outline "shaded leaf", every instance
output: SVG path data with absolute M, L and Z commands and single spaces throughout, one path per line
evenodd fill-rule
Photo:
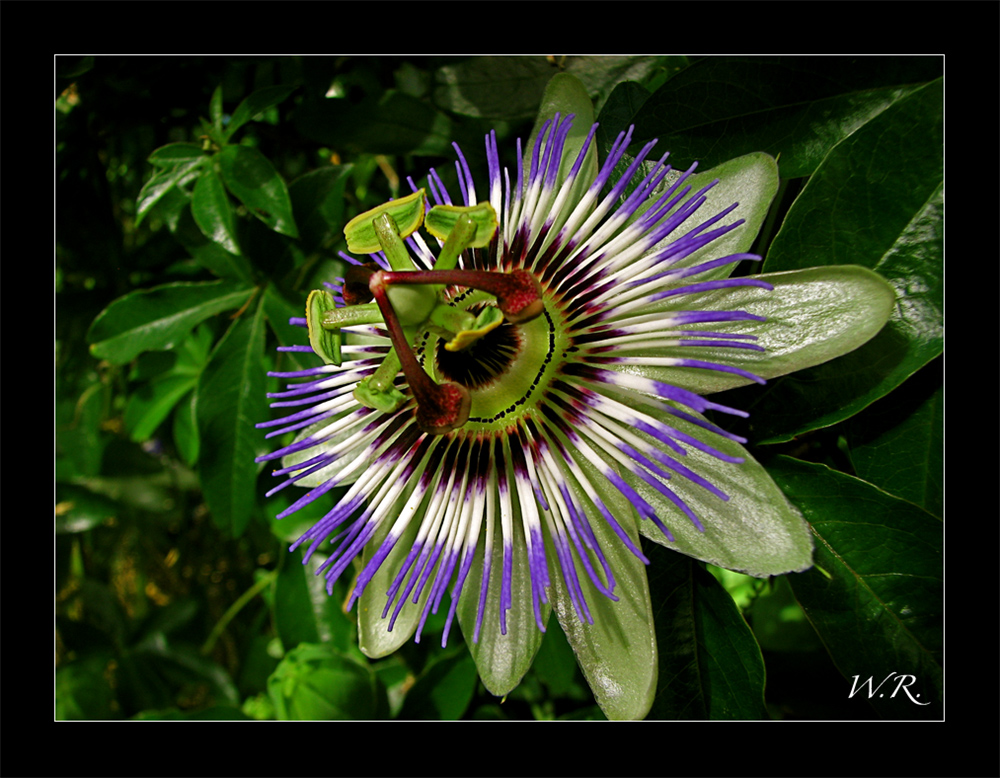
M 264 321 L 263 306 L 257 302 L 233 323 L 213 351 L 201 375 L 197 390 L 197 416 L 200 445 L 199 467 L 204 495 L 216 526 L 238 537 L 245 530 L 256 504 L 256 477 L 259 469 L 253 459 L 266 450 L 265 441 L 254 425 L 267 416 L 263 365 L 264 345 Z
M 659 656 L 659 681 L 656 695 L 648 719 L 768 719 L 764 698 L 765 670 L 760 650 L 752 633 L 731 597 L 713 576 L 692 560 L 670 554 L 662 548 L 649 546 L 650 567 L 649 571 L 650 591 L 656 605 L 654 609 Z
M 242 253 L 238 244 L 236 229 L 236 219 L 226 189 L 217 173 L 213 170 L 204 170 L 194 187 L 191 204 L 191 213 L 197 225 L 205 236 L 228 252 L 238 255 Z
M 338 649 L 346 652 L 353 648 L 355 632 L 351 619 L 343 612 L 344 586 L 337 587 L 333 596 L 327 593 L 326 580 L 316 572 L 318 568 L 328 557 L 323 554 L 314 554 L 307 564 L 301 564 L 301 554 L 284 553 L 281 557 L 281 566 L 275 583 L 273 609 L 275 627 L 284 646 L 294 646 L 300 643 L 330 643 Z
M 448 110 L 467 115 L 493 119 L 524 119 L 535 114 L 545 88 L 555 75 L 565 73 L 579 80 L 592 98 L 606 96 L 617 83 L 627 80 L 641 81 L 662 64 L 659 57 L 627 56 L 566 56 L 546 57 L 490 56 L 472 57 L 439 68 L 435 73 L 437 83 L 434 90 L 435 102 Z
M 287 654 L 268 680 L 268 692 L 279 720 L 344 720 L 381 718 L 387 714 L 388 703 L 384 689 L 370 666 L 325 644 L 301 644 Z
M 122 365 L 144 351 L 162 349 L 180 340 L 199 323 L 220 312 L 237 308 L 245 302 L 252 292 L 252 288 L 241 282 L 227 281 L 213 281 L 200 283 L 178 282 L 130 293 L 116 300 L 94 320 L 87 335 L 92 356 Z
M 255 91 L 242 101 L 233 113 L 225 129 L 225 139 L 229 138 L 243 125 L 268 109 L 282 102 L 295 90 L 296 86 L 282 85 L 261 88 Z
M 935 81 L 892 106 L 836 148 L 829 155 L 793 205 L 766 259 L 767 271 L 822 265 L 857 264 L 873 268 L 896 288 L 897 303 L 889 323 L 879 335 L 851 355 L 784 380 L 756 408 L 769 424 L 762 436 L 771 441 L 784 440 L 804 430 L 824 426 L 849 417 L 898 386 L 943 349 L 943 266 L 942 85 Z M 843 383 L 843 375 L 866 376 L 862 386 Z M 819 417 L 815 409 L 817 393 L 822 393 L 825 415 Z M 793 398 L 808 393 L 809 404 Z
M 656 137 L 682 168 L 697 160 L 709 166 L 754 151 L 764 151 L 780 159 L 783 178 L 811 174 L 831 148 L 921 84 L 940 77 L 943 60 L 939 57 L 886 57 L 868 60 L 862 68 L 854 57 L 707 57 L 693 63 L 668 81 L 647 100 L 633 118 L 636 126 L 635 147 Z
M 422 100 L 390 89 L 379 99 L 368 99 L 356 104 L 340 99 L 313 100 L 305 102 L 296 109 L 296 124 L 302 134 L 327 145 L 353 153 L 443 155 L 452 152 L 450 144 L 455 137 L 456 129 L 448 116 Z M 481 134 L 476 132 L 469 135 L 469 139 L 481 143 Z
M 816 539 L 816 563 L 827 575 L 818 569 L 789 578 L 796 596 L 845 679 L 873 677 L 876 685 L 891 673 L 914 675 L 921 700 L 915 703 L 904 694 L 870 698 L 872 705 L 886 718 L 935 718 L 942 715 L 943 605 L 943 523 L 913 504 L 891 496 L 862 481 L 822 466 L 781 457 L 769 464 L 770 474 L 808 519 Z M 845 681 L 845 698 L 852 686 Z M 856 700 L 861 707 L 863 695 Z
M 459 649 L 435 658 L 420 674 L 408 691 L 398 718 L 403 719 L 415 719 L 456 720 L 462 717 L 473 697 L 477 682 L 476 667 L 471 657 L 461 645 Z
M 254 148 L 240 145 L 229 145 L 222 149 L 217 156 L 220 173 L 227 189 L 259 219 L 271 229 L 294 238 L 299 237 L 292 210 L 291 202 L 286 184 L 272 164 L 261 152 Z
M 892 494 L 911 501 L 939 517 L 943 516 L 944 449 L 943 434 L 944 403 L 941 365 L 939 359 L 926 367 L 897 390 L 850 420 L 846 426 L 851 459 L 858 476 Z
M 331 235 L 339 239 L 343 227 L 344 191 L 350 171 L 354 168 L 350 165 L 325 166 L 299 177 L 288 187 L 303 250 L 308 251 L 318 248 Z
M 194 180 L 199 176 L 199 168 L 208 160 L 207 155 L 196 158 L 190 159 L 178 165 L 156 173 L 144 185 L 137 198 L 136 221 L 136 226 L 140 225 L 152 207 L 176 187 L 181 187 Z

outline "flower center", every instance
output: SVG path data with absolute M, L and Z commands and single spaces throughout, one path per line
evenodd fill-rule
M 434 351 L 435 371 L 444 380 L 458 383 L 473 391 L 482 391 L 506 374 L 521 349 L 522 341 L 519 325 L 505 322 L 490 330 L 461 350 L 457 351 L 448 349 L 447 343 L 440 338 Z M 475 306 L 468 311 L 476 315 L 487 306 Z
M 490 271 L 458 268 L 459 257 L 466 248 L 486 246 L 495 236 L 497 220 L 489 203 L 463 209 L 430 211 L 435 223 L 448 229 L 434 270 L 416 270 L 403 241 L 423 220 L 420 196 L 371 211 L 345 234 L 364 248 L 377 240 L 391 269 L 371 264 L 349 268 L 343 287 L 345 306 L 338 308 L 332 296 L 322 290 L 313 293 L 307 303 L 310 344 L 325 361 L 340 364 L 340 328 L 350 324 L 384 322 L 393 347 L 373 374 L 360 381 L 353 395 L 361 405 L 391 413 L 408 401 L 395 382 L 401 370 L 416 403 L 415 420 L 422 431 L 440 435 L 463 427 L 469 422 L 492 425 L 524 404 L 549 364 L 553 339 L 552 323 L 538 280 L 528 270 Z M 406 236 L 401 234 L 395 218 L 402 214 L 409 220 Z
M 469 391 L 471 404 L 466 429 L 470 431 L 493 431 L 507 428 L 513 419 L 530 409 L 559 362 L 556 358 L 565 338 L 561 337 L 556 323 L 562 317 L 544 297 L 545 302 L 540 315 L 526 322 L 515 323 L 505 322 L 490 331 L 463 350 L 453 351 L 448 349 L 444 340 L 430 335 L 418 344 L 418 357 L 434 380 L 461 385 Z M 488 296 L 477 290 L 467 290 L 453 298 L 452 303 L 474 314 L 491 304 L 482 301 Z

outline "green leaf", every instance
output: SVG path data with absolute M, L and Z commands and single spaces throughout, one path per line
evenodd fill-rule
M 121 504 L 104 495 L 94 492 L 83 486 L 66 483 L 56 483 L 56 514 L 55 529 L 57 534 L 63 534 L 85 532 L 99 526 L 110 519 L 114 519 L 122 510 Z
M 845 359 L 786 381 L 769 399 L 767 408 L 788 409 L 791 415 L 769 432 L 774 439 L 790 437 L 814 422 L 795 409 L 794 395 L 822 388 L 826 407 L 841 409 L 823 420 L 821 425 L 846 418 L 891 391 L 943 350 L 943 281 L 942 86 L 939 80 L 900 100 L 832 150 L 793 205 L 768 254 L 767 271 L 846 263 L 863 265 L 877 271 L 895 288 L 898 301 L 887 328 L 867 345 Z M 843 374 L 862 375 L 874 371 L 863 387 L 841 384 Z
M 177 187 L 181 187 L 200 176 L 199 169 L 209 158 L 203 155 L 165 170 L 156 173 L 144 184 L 137 199 L 136 224 L 137 228 L 149 212 L 162 198 Z
M 254 720 L 237 707 L 230 705 L 214 705 L 208 708 L 190 711 L 183 711 L 172 709 L 153 711 L 145 711 L 135 716 L 132 720 L 145 721 L 232 721 L 247 720 Z
M 173 235 L 199 266 L 208 270 L 213 274 L 222 278 L 240 279 L 249 284 L 253 283 L 254 275 L 248 259 L 244 256 L 234 254 L 224 249 L 220 244 L 209 239 L 194 220 L 190 201 L 186 199 L 179 207 L 171 227 Z
M 200 441 L 198 436 L 196 408 L 196 393 L 192 392 L 178 404 L 174 414 L 172 431 L 174 443 L 182 460 L 189 466 L 194 466 L 198 459 L 200 448 Z
M 227 140 L 243 125 L 268 109 L 282 102 L 295 90 L 296 86 L 282 85 L 263 88 L 255 91 L 242 101 L 233 113 L 228 124 L 225 129 L 225 136 Z
M 915 677 L 914 695 L 921 694 L 917 703 L 903 692 L 890 696 L 888 687 L 868 701 L 886 718 L 936 718 L 942 716 L 943 596 L 943 530 L 941 521 L 906 500 L 897 499 L 860 480 L 822 466 L 781 457 L 768 466 L 772 476 L 809 521 L 817 541 L 816 560 L 819 569 L 790 578 L 795 594 L 844 678 L 874 679 L 876 685 L 894 673 Z M 852 697 L 861 708 L 866 693 Z M 845 681 L 845 698 L 851 690 L 850 680 Z
M 860 66 L 849 57 L 708 57 L 694 63 L 670 79 L 647 100 L 635 116 L 636 133 L 633 148 L 658 137 L 663 148 L 671 151 L 676 166 L 685 167 L 697 159 L 709 166 L 753 151 L 763 151 L 779 159 L 783 179 L 811 174 L 831 149 L 913 90 L 914 86 L 940 77 L 943 60 L 939 57 L 883 57 Z
M 192 216 L 203 234 L 228 252 L 237 255 L 242 253 L 237 240 L 236 221 L 228 195 L 221 179 L 214 170 L 206 169 L 201 175 L 194 187 L 191 205 Z
M 55 708 L 57 720 L 105 720 L 121 717 L 120 708 L 108 679 L 109 669 L 114 663 L 114 657 L 109 654 L 96 653 L 60 667 L 57 671 L 55 678 Z
M 221 137 L 223 113 L 223 94 L 222 85 L 220 84 L 215 89 L 210 100 L 209 109 L 209 113 L 212 127 Z
M 92 356 L 118 364 L 126 363 L 144 351 L 162 349 L 180 340 L 199 323 L 220 312 L 237 308 L 247 301 L 253 289 L 244 283 L 231 281 L 214 281 L 201 283 L 179 282 L 130 293 L 116 300 L 94 319 L 87 336 Z
M 943 517 L 944 448 L 943 429 L 944 403 L 940 359 L 922 370 L 889 396 L 880 400 L 845 424 L 851 460 L 859 477 L 894 495 L 911 501 L 938 517 Z
M 649 590 L 656 604 L 654 611 L 659 652 L 659 686 L 648 719 L 768 719 L 764 700 L 765 669 L 760 650 L 752 633 L 732 598 L 713 576 L 692 560 L 674 555 L 659 547 L 650 546 Z
M 221 176 L 230 192 L 249 209 L 252 213 L 272 230 L 297 239 L 298 232 L 292 212 L 291 201 L 286 184 L 272 164 L 261 152 L 254 148 L 240 145 L 229 145 L 222 149 L 217 156 Z
M 253 425 L 267 418 L 263 362 L 264 342 L 264 308 L 258 301 L 234 322 L 213 351 L 198 384 L 197 417 L 201 447 L 199 466 L 204 496 L 217 527 L 237 537 L 245 530 L 256 504 L 256 479 L 259 467 L 254 463 L 255 457 L 266 452 L 265 436 Z
M 125 424 L 133 441 L 144 441 L 150 438 L 178 403 L 195 388 L 200 373 L 207 359 L 211 345 L 211 331 L 203 324 L 169 354 L 176 354 L 176 359 L 169 369 L 138 388 L 129 398 L 124 417 Z M 191 441 L 184 441 L 184 451 L 192 455 Z M 153 357 L 154 353 L 141 356 L 137 364 L 142 365 L 144 357 Z M 186 460 L 194 462 L 196 458 Z
M 275 707 L 278 720 L 348 720 L 382 718 L 388 713 L 388 702 L 384 689 L 370 666 L 327 645 L 302 644 L 288 653 L 268 680 L 268 693 Z
M 171 143 L 158 148 L 152 152 L 148 158 L 149 162 L 159 167 L 172 168 L 180 164 L 203 160 L 206 155 L 204 149 L 197 144 L 181 143 Z
M 187 393 L 193 390 L 197 383 L 197 376 L 187 375 L 167 375 L 142 386 L 130 396 L 124 416 L 125 426 L 129 431 L 131 440 L 140 442 L 151 438 L 159 426 Z
M 476 690 L 477 677 L 476 666 L 463 646 L 444 655 L 436 657 L 420 674 L 408 691 L 398 718 L 405 720 L 459 720 L 465 712 Z

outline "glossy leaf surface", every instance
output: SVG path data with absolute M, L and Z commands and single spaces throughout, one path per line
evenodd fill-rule
M 942 661 L 943 577 L 943 528 L 940 520 L 910 503 L 887 494 L 863 482 L 820 466 L 784 458 L 772 464 L 769 470 L 788 497 L 802 510 L 816 535 L 816 561 L 819 568 L 791 579 L 795 594 L 846 679 L 874 677 L 876 685 L 893 673 L 915 676 L 920 699 L 914 702 L 907 695 L 872 697 L 869 701 L 886 718 L 939 718 L 943 699 Z

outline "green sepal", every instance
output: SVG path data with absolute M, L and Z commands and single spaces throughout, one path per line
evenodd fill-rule
M 489 244 L 498 227 L 498 219 L 495 211 L 489 202 L 482 202 L 472 206 L 460 206 L 434 205 L 426 215 L 425 226 L 428 232 L 435 237 L 444 240 L 450 236 L 460 217 L 464 215 L 470 217 L 475 225 L 475 232 L 468 240 L 465 247 L 482 248 Z
M 316 354 L 322 358 L 326 364 L 341 365 L 341 332 L 339 328 L 329 329 L 323 326 L 323 315 L 336 308 L 333 296 L 324 289 L 312 290 L 308 297 L 306 305 L 307 323 L 310 345 Z
M 348 244 L 348 250 L 355 253 L 369 254 L 384 250 L 373 224 L 382 214 L 388 214 L 397 225 L 399 238 L 406 238 L 417 230 L 424 223 L 425 205 L 425 190 L 421 189 L 411 195 L 382 204 L 351 219 L 344 228 L 344 234 Z

